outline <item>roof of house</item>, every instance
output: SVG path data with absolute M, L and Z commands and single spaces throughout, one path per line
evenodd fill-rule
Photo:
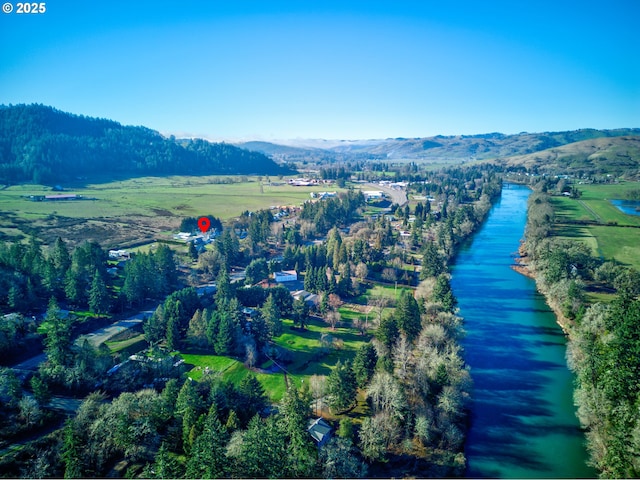
M 317 443 L 321 443 L 327 439 L 331 434 L 332 428 L 323 418 L 319 418 L 315 420 L 310 420 L 308 428 L 308 432 Z

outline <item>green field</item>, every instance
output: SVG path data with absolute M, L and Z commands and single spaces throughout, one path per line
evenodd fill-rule
M 52 195 L 51 188 L 40 185 L 14 185 L 0 190 L 0 238 L 22 238 L 33 233 L 47 242 L 59 235 L 71 242 L 81 241 L 85 239 L 95 240 L 107 247 L 153 240 L 164 231 L 167 237 L 169 232 L 176 231 L 182 218 L 211 214 L 224 220 L 238 216 L 246 210 L 252 211 L 278 206 L 298 206 L 310 198 L 310 192 L 341 190 L 334 185 L 306 187 L 294 187 L 286 184 L 286 179 L 271 178 L 271 184 L 257 177 L 173 176 L 169 177 L 146 177 L 75 186 L 65 186 L 65 193 L 82 195 L 83 200 L 44 202 L 34 202 L 25 197 L 32 195 Z
M 361 345 L 369 341 L 370 337 L 360 335 L 347 325 L 333 330 L 325 323 L 313 317 L 304 332 L 294 328 L 291 320 L 283 320 L 283 334 L 274 339 L 275 343 L 290 353 L 292 360 L 284 365 L 289 374 L 288 378 L 299 386 L 313 375 L 329 375 L 333 366 L 338 362 L 353 359 L 356 351 Z M 249 373 L 249 369 L 239 360 L 223 356 L 181 353 L 186 363 L 193 366 L 188 377 L 198 380 L 202 378 L 208 367 L 210 375 L 220 375 L 223 379 L 237 384 Z M 257 367 L 254 373 L 263 386 L 271 401 L 278 402 L 283 396 L 285 389 L 285 381 L 283 372 L 270 373 L 262 369 L 271 365 L 271 361 Z
M 640 188 L 640 183 L 629 182 L 620 184 L 606 185 L 577 185 L 582 194 L 579 199 L 554 196 L 551 200 L 556 216 L 555 234 L 559 237 L 577 239 L 589 245 L 595 255 L 607 259 L 614 259 L 619 262 L 640 269 L 640 216 L 628 215 L 622 212 L 609 201 L 616 199 L 623 199 L 626 191 Z M 573 223 L 575 222 L 585 222 L 585 224 Z

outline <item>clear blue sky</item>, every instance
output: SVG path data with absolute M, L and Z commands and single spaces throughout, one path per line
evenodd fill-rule
M 528 131 L 532 132 L 597 128 L 640 127 L 640 0 L 578 1 L 555 0 L 527 1 L 355 1 L 309 0 L 282 1 L 206 0 L 51 0 L 46 2 L 46 14 L 34 15 L 0 14 L 0 104 L 41 103 L 75 113 L 113 119 L 125 124 L 144 125 L 167 134 L 205 136 L 212 139 L 258 138 L 263 139 L 310 138 L 353 139 Z

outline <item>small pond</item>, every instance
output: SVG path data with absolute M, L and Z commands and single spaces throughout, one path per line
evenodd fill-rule
M 626 214 L 640 216 L 640 201 L 630 200 L 611 200 L 611 203 L 624 213 Z

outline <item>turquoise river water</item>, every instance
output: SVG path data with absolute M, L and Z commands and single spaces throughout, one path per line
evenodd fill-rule
M 530 191 L 527 187 L 505 184 L 500 201 L 493 208 L 485 224 L 460 251 L 452 270 L 452 288 L 459 302 L 460 314 L 465 320 L 464 354 L 474 382 L 469 428 L 465 451 L 468 461 L 467 477 L 536 478 L 574 478 L 595 477 L 597 473 L 586 465 L 587 456 L 584 435 L 579 426 L 573 402 L 573 376 L 566 364 L 566 339 L 553 314 L 536 290 L 534 281 L 516 272 L 511 268 L 526 223 L 526 204 Z

